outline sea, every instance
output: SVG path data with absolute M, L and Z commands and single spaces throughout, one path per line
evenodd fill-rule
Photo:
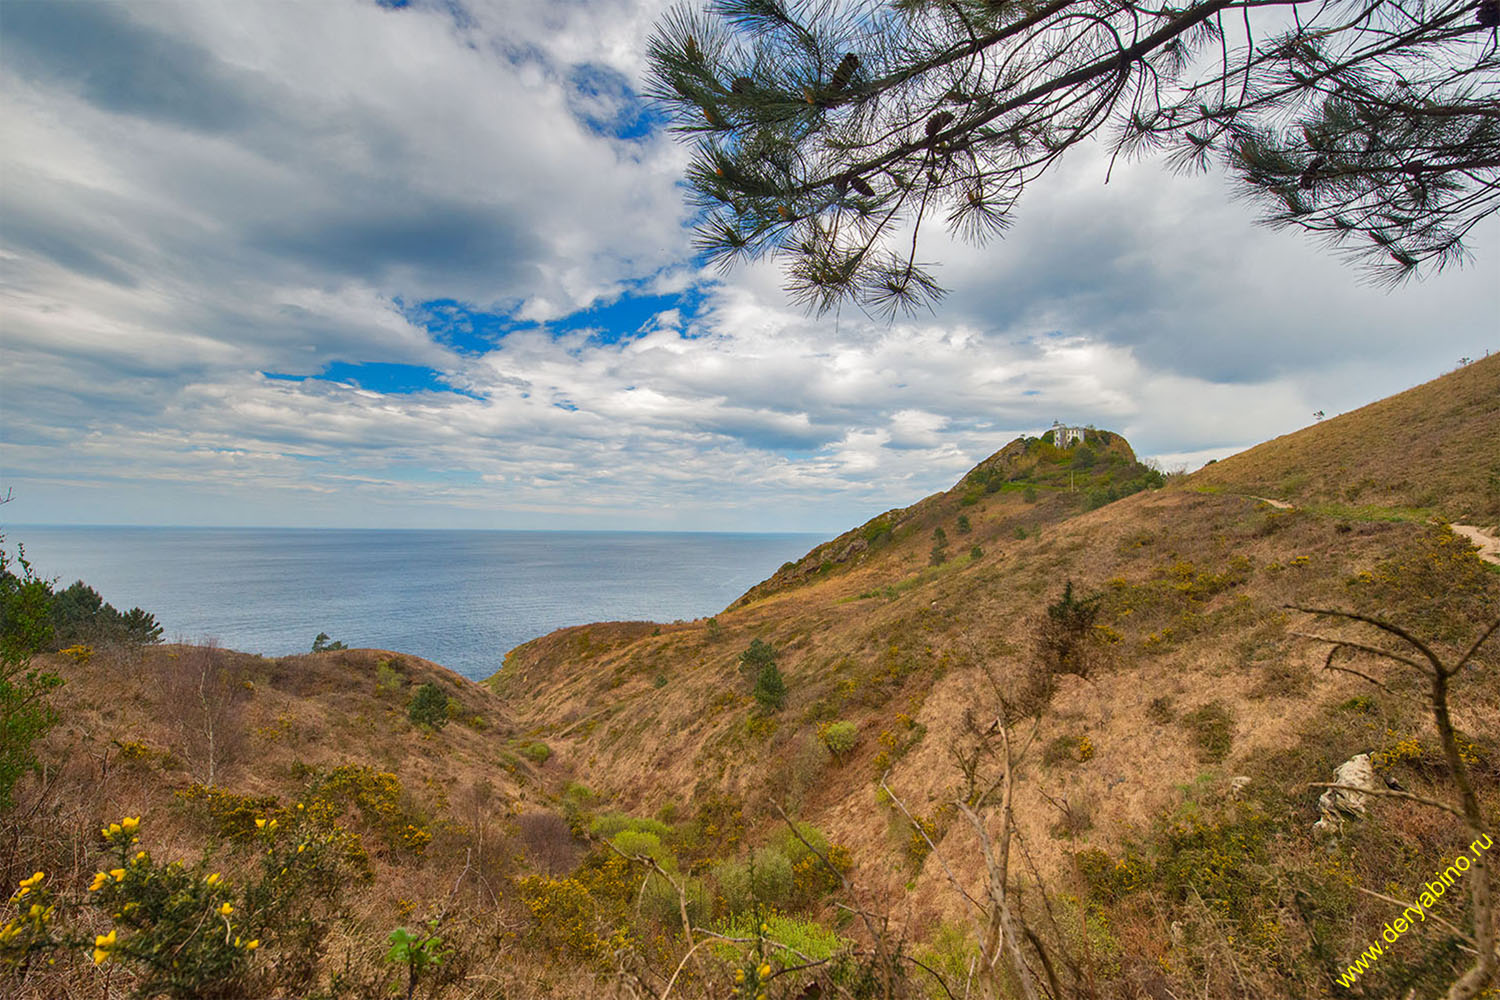
M 609 620 L 686 621 L 718 613 L 757 582 L 825 539 L 814 534 L 126 527 L 120 526 L 5 526 L 5 548 L 14 555 L 19 542 L 36 572 L 64 587 L 81 578 L 122 612 L 137 605 L 156 615 L 167 641 L 215 641 L 224 647 L 272 656 L 309 651 L 318 632 L 354 647 L 382 648 L 427 658 L 476 681 L 497 672 L 507 650 L 560 627 Z

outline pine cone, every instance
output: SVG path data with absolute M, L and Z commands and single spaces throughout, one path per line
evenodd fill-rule
M 953 112 L 943 111 L 932 116 L 927 122 L 925 128 L 928 138 L 932 138 L 953 122 L 955 118 Z

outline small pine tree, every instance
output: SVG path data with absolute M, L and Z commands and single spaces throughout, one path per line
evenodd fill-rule
M 948 557 L 947 548 L 947 537 L 944 529 L 940 526 L 934 529 L 933 538 L 934 542 L 930 556 L 930 565 L 939 566 L 945 563 Z
M 312 652 L 336 651 L 348 649 L 347 645 L 341 641 L 330 641 L 330 636 L 325 632 L 320 632 L 315 638 L 312 647 Z
M 957 520 L 957 531 L 961 534 L 968 534 L 972 529 L 971 523 L 967 515 L 961 514 Z
M 784 707 L 787 691 L 784 679 L 775 663 L 771 662 L 765 665 L 758 675 L 753 694 L 762 711 L 768 713 L 779 711 Z
M 408 706 L 408 715 L 413 724 L 430 727 L 436 729 L 446 725 L 449 699 L 435 684 L 428 682 L 418 687 Z
M 741 673 L 748 679 L 757 678 L 764 667 L 775 663 L 776 653 L 774 647 L 756 637 L 740 656 Z

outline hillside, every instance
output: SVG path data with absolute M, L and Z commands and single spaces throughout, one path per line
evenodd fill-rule
M 1450 802 L 1465 775 L 1491 832 L 1500 814 L 1500 643 L 1490 642 L 1450 682 L 1458 762 L 1443 753 L 1421 676 L 1365 652 L 1349 651 L 1328 671 L 1317 633 L 1381 646 L 1380 634 L 1286 607 L 1344 608 L 1403 624 L 1449 663 L 1500 613 L 1500 573 L 1432 514 L 1475 517 L 1486 494 L 1498 358 L 1230 458 L 1192 476 L 1168 478 L 1138 463 L 1127 441 L 1105 430 L 1063 449 L 1046 436 L 1015 440 L 943 492 L 887 512 L 790 563 L 712 618 L 686 623 L 615 622 L 560 630 L 517 647 L 483 686 L 397 652 L 352 649 L 276 660 L 192 647 L 75 648 L 34 660 L 67 681 L 53 697 L 62 718 L 38 747 L 44 770 L 24 778 L 5 826 L 5 873 L 17 882 L 42 869 L 60 917 L 87 932 L 73 944 L 35 951 L 64 961 L 3 964 L 50 930 L 14 898 L 13 932 L 0 928 L 0 975 L 18 997 L 117 996 L 144 983 L 138 970 L 183 949 L 90 892 L 136 893 L 189 872 L 204 900 L 207 873 L 223 870 L 236 912 L 267 927 L 264 944 L 170 996 L 438 997 L 884 998 L 1022 997 L 1125 998 L 1437 997 L 1471 960 L 1454 928 L 1472 927 L 1472 904 L 1455 894 L 1347 988 L 1338 979 L 1425 881 L 1473 840 L 1455 817 L 1408 800 L 1373 799 L 1333 837 L 1317 832 L 1319 783 L 1364 751 L 1379 774 L 1418 796 Z M 123 853 L 115 887 L 109 822 L 141 817 L 142 861 Z M 88 944 L 114 926 L 134 950 L 90 961 Z M 418 725 L 413 710 L 428 683 L 448 722 Z M 1341 464 L 1377 480 L 1339 489 Z M 398 952 L 397 926 L 418 942 Z
M 1159 881 L 1126 898 L 1104 886 L 1088 906 L 1107 923 L 1111 974 L 1232 996 L 1331 996 L 1332 969 L 1382 910 L 1353 892 L 1327 912 L 1300 912 L 1271 885 L 1290 878 L 1328 892 L 1313 784 L 1360 750 L 1417 754 L 1391 770 L 1406 787 L 1442 788 L 1430 721 L 1409 687 L 1385 694 L 1350 676 L 1318 671 L 1325 650 L 1292 634 L 1340 628 L 1286 610 L 1289 603 L 1380 612 L 1453 646 L 1473 637 L 1500 604 L 1500 580 L 1465 541 L 1411 509 L 1444 500 L 1416 494 L 1413 484 L 1442 483 L 1445 497 L 1482 497 L 1488 487 L 1483 463 L 1500 358 L 1227 460 L 1185 480 L 1089 509 L 1093 482 L 1069 492 L 1052 474 L 1042 489 L 1008 488 L 1028 442 L 1015 441 L 945 492 L 880 516 L 788 565 L 715 618 L 685 625 L 613 624 L 563 630 L 517 648 L 491 683 L 513 707 L 519 724 L 554 747 L 556 768 L 630 814 L 689 816 L 731 802 L 750 844 L 775 838 L 781 806 L 850 851 L 856 881 L 917 940 L 963 925 L 966 909 L 953 881 L 982 892 L 983 866 L 977 843 L 949 805 L 960 789 L 965 710 L 995 713 L 995 693 L 1020 689 L 1037 654 L 1037 633 L 1067 584 L 1098 598 L 1098 666 L 1087 680 L 1065 675 L 1040 721 L 1015 806 L 1033 877 L 1063 894 L 1087 891 L 1089 859 L 1151 859 Z M 1372 887 L 1414 885 L 1462 836 L 1412 809 L 1395 809 L 1336 853 L 1351 880 Z M 1493 809 L 1500 691 L 1493 672 L 1500 650 L 1487 646 L 1455 712 L 1483 767 Z M 763 711 L 741 657 L 756 639 L 773 647 L 788 693 L 781 711 Z M 1165 920 L 1241 941 L 1229 950 L 1255 985 L 1234 981 L 1224 957 L 1162 943 Z M 1217 877 L 1249 880 L 1241 892 L 1182 873 L 1189 858 L 1231 849 L 1219 835 L 1255 846 Z M 1344 491 L 1342 504 L 1317 502 L 1339 477 L 1339 463 L 1373 472 L 1400 467 L 1402 482 Z M 1405 966 L 1391 981 L 1419 983 L 1442 977 L 1437 950 L 1424 973 Z M 825 737 L 833 723 L 854 728 L 853 747 L 830 754 Z M 1424 449 L 1403 434 L 1382 434 L 1367 411 L 1393 426 L 1420 427 Z M 1247 494 L 1260 491 L 1304 505 L 1280 510 Z M 950 554 L 938 565 L 931 555 L 941 528 Z M 1234 777 L 1248 778 L 1243 802 L 1229 796 Z M 1199 895 L 1221 916 L 1205 922 Z
M 1450 522 L 1494 525 L 1500 522 L 1500 362 L 1499 353 L 1473 362 L 1441 378 L 1259 445 L 1207 467 L 1193 476 L 1196 484 L 1299 503 L 1320 505 L 1330 512 L 1376 514 L 1384 507 L 1391 516 L 1434 516 Z

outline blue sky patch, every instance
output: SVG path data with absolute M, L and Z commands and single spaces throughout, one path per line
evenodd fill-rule
M 455 299 L 434 299 L 408 305 L 399 297 L 392 300 L 408 321 L 424 328 L 432 335 L 435 341 L 465 356 L 480 356 L 494 349 L 509 332 L 517 329 L 534 328 L 538 324 L 530 322 L 519 322 L 504 314 L 475 309 Z
M 568 74 L 569 89 L 566 94 L 569 109 L 577 120 L 598 135 L 630 141 L 643 139 L 667 124 L 666 116 L 642 99 L 625 76 L 612 68 L 595 64 L 581 64 L 573 67 Z
M 497 349 L 508 334 L 519 330 L 536 329 L 544 325 L 533 321 L 520 321 L 504 313 L 481 310 L 455 299 L 433 299 L 409 304 L 398 297 L 392 301 L 408 321 L 426 330 L 436 342 L 466 357 L 478 357 Z M 624 293 L 609 301 L 596 304 L 545 325 L 554 335 L 585 330 L 591 331 L 595 342 L 612 345 L 638 336 L 660 313 L 678 309 L 685 320 L 695 315 L 703 302 L 699 289 L 691 288 L 683 292 L 659 295 Z
M 299 375 L 262 371 L 263 376 L 276 380 L 302 382 L 311 379 L 349 384 L 361 389 L 389 395 L 407 395 L 422 392 L 454 393 L 477 399 L 481 397 L 451 385 L 442 372 L 429 367 L 405 364 L 377 362 L 355 363 L 336 361 L 328 364 L 321 373 L 314 375 Z
M 551 325 L 560 331 L 590 329 L 594 331 L 597 340 L 608 345 L 631 339 L 638 334 L 660 313 L 678 308 L 686 318 L 696 313 L 702 297 L 694 288 L 685 292 L 662 295 L 636 295 L 627 293 L 605 304 L 599 304 L 569 316 Z

